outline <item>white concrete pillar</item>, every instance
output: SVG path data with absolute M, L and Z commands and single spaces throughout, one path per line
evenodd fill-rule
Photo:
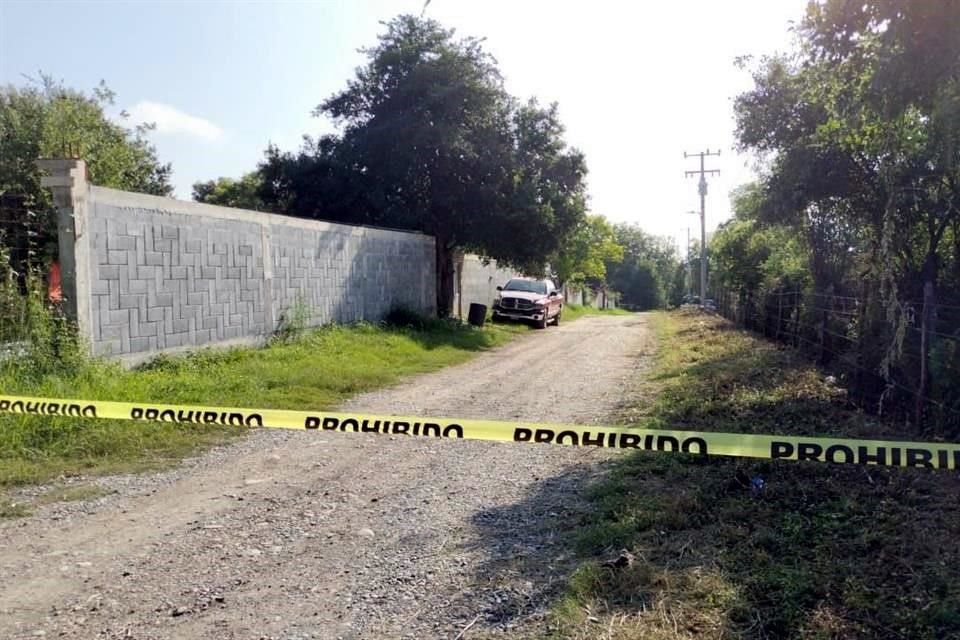
M 37 161 L 38 166 L 46 175 L 41 178 L 41 186 L 50 188 L 57 208 L 57 221 L 62 292 L 64 299 L 64 309 L 68 316 L 76 322 L 79 333 L 88 344 L 92 343 L 91 292 L 91 254 L 88 206 L 89 202 L 89 184 L 85 161 L 77 159 L 42 159 Z

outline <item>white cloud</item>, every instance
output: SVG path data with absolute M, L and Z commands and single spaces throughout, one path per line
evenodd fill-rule
M 210 141 L 220 140 L 224 134 L 223 130 L 215 124 L 205 119 L 185 113 L 169 105 L 148 101 L 141 101 L 128 110 L 131 123 L 155 123 L 157 132 L 163 134 L 184 134 Z

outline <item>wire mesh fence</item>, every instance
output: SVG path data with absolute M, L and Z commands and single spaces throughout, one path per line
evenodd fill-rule
M 738 325 L 805 352 L 816 361 L 842 377 L 852 400 L 865 410 L 878 413 L 895 414 L 919 429 L 953 436 L 960 435 L 960 306 L 950 301 L 929 306 L 924 324 L 924 303 L 915 300 L 883 301 L 879 295 L 867 298 L 823 292 L 777 290 L 754 293 L 719 290 L 718 312 Z M 926 338 L 926 352 L 924 356 L 924 334 Z

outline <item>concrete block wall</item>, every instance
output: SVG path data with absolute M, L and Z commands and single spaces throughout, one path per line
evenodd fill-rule
M 308 325 L 381 319 L 393 306 L 402 306 L 428 314 L 435 313 L 434 239 L 425 235 L 306 220 L 119 191 L 88 185 L 83 161 L 65 161 L 40 161 L 49 175 L 43 183 L 52 188 L 59 213 L 61 271 L 68 312 L 72 314 L 95 355 L 140 360 L 160 352 L 217 344 L 254 343 L 273 333 L 294 305 L 301 301 L 309 313 Z
M 471 303 L 483 304 L 490 308 L 497 293 L 496 287 L 504 285 L 510 278 L 521 275 L 514 269 L 500 267 L 494 260 L 485 266 L 481 257 L 473 254 L 467 254 L 462 257 L 462 262 L 458 261 L 458 271 L 455 275 L 454 281 L 459 288 L 455 293 L 453 310 L 455 315 L 461 315 L 465 319 L 469 311 L 469 307 Z
M 584 305 L 584 295 L 582 289 L 563 286 L 564 299 L 567 304 L 580 305 Z

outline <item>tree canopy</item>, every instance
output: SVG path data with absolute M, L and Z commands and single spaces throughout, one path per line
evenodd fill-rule
M 805 19 L 796 27 L 799 45 L 789 54 L 761 59 L 753 68 L 754 86 L 734 101 L 740 147 L 757 153 L 763 177 L 736 206 L 737 218 L 717 235 L 715 266 L 726 283 L 745 297 L 789 281 L 820 301 L 835 296 L 855 297 L 868 309 L 851 330 L 859 341 L 870 335 L 870 342 L 857 342 L 856 362 L 861 371 L 882 373 L 885 384 L 899 392 L 906 388 L 916 400 L 915 422 L 922 421 L 921 404 L 932 395 L 939 413 L 950 412 L 940 400 L 951 384 L 949 377 L 938 381 L 930 371 L 943 371 L 942 362 L 935 362 L 938 334 L 951 335 L 938 306 L 960 304 L 960 6 L 952 1 L 908 2 L 901 0 L 822 0 L 810 3 Z M 809 256 L 802 270 L 798 267 L 799 255 Z
M 203 182 L 198 182 L 193 185 L 192 192 L 193 199 L 198 202 L 236 208 L 255 210 L 264 210 L 264 203 L 260 195 L 263 188 L 263 181 L 259 172 L 250 172 L 237 179 L 225 177 Z
M 465 249 L 531 273 L 540 273 L 584 220 L 586 205 L 586 163 L 582 153 L 566 145 L 557 105 L 542 106 L 533 100 L 523 102 L 506 93 L 498 67 L 477 38 L 460 38 L 433 20 L 402 15 L 388 22 L 374 46 L 363 50 L 367 59 L 343 89 L 321 102 L 314 115 L 330 117 L 339 127 L 338 133 L 315 140 L 306 136 L 300 150 L 292 152 L 270 147 L 257 170 L 259 181 L 243 178 L 243 194 L 253 193 L 266 209 L 294 215 L 423 231 L 437 238 L 438 309 L 442 315 L 452 310 L 454 253 Z M 239 196 L 240 185 L 222 182 L 198 184 L 197 198 L 224 203 Z
M 0 196 L 18 201 L 16 208 L 25 219 L 10 222 L 6 231 L 15 235 L 27 231 L 36 238 L 34 250 L 51 256 L 55 252 L 56 238 L 55 222 L 49 192 L 40 186 L 40 173 L 35 160 L 46 157 L 69 157 L 85 159 L 92 182 L 98 185 L 159 195 L 171 195 L 171 165 L 159 162 L 154 148 L 146 138 L 151 124 L 125 125 L 129 117 L 121 112 L 118 122 L 107 115 L 106 109 L 113 105 L 114 94 L 102 83 L 89 94 L 65 87 L 45 75 L 38 81 L 31 81 L 23 86 L 8 85 L 0 89 Z
M 618 224 L 613 227 L 615 241 L 622 249 L 621 260 L 607 262 L 607 281 L 612 288 L 622 294 L 622 302 L 642 310 L 660 308 L 670 304 L 678 304 L 683 294 L 683 272 L 672 242 L 668 239 L 655 237 L 643 231 L 639 226 L 630 224 Z
M 556 273 L 560 282 L 581 285 L 587 282 L 606 282 L 608 264 L 618 263 L 623 259 L 624 253 L 623 247 L 619 244 L 613 227 L 604 217 L 597 215 L 587 215 L 573 231 L 563 246 L 557 252 L 551 266 Z
M 88 95 L 66 87 L 44 76 L 41 80 L 19 87 L 9 85 L 0 89 L 0 192 L 28 196 L 35 202 L 45 202 L 47 197 L 40 187 L 36 159 L 43 157 L 69 157 L 85 159 L 92 182 L 98 185 L 160 195 L 169 195 L 173 191 L 170 183 L 171 165 L 159 163 L 154 147 L 145 139 L 151 124 L 141 124 L 129 127 L 110 119 L 104 111 L 113 104 L 114 94 L 102 83 Z M 121 113 L 121 123 L 129 117 Z

